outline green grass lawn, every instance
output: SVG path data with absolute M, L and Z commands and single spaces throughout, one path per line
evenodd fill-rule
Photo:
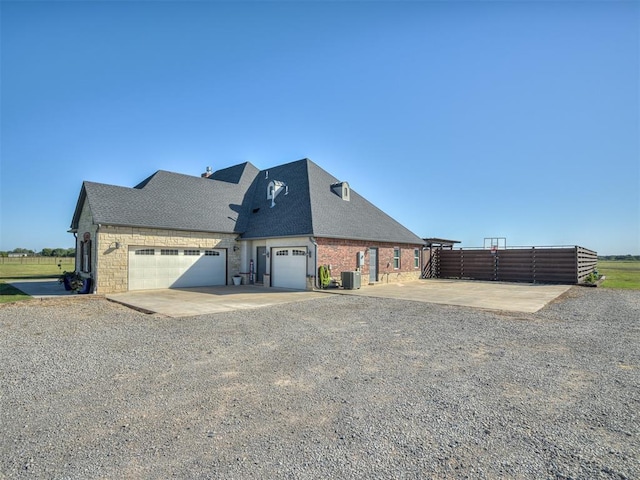
M 0 263 L 0 280 L 24 278 L 33 278 L 31 279 L 57 277 L 65 270 L 69 271 L 74 270 L 74 258 L 63 259 L 60 268 L 56 264 L 20 263 Z
M 598 261 L 598 273 L 607 277 L 601 285 L 603 287 L 615 288 L 634 289 L 640 290 L 640 261 Z

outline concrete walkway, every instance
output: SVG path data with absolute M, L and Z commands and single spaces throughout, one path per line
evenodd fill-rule
M 14 280 L 5 280 L 5 283 L 9 284 L 25 293 L 26 294 L 38 298 L 45 298 L 65 296 L 73 296 L 78 295 L 74 292 L 68 291 L 65 290 L 63 285 L 56 279 L 18 279 Z

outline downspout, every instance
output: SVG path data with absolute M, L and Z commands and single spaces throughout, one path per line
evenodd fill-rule
M 97 226 L 95 236 L 95 254 L 91 256 L 94 263 L 95 264 L 91 266 L 93 279 L 92 293 L 95 294 L 97 290 L 98 278 L 98 270 L 97 266 L 98 260 L 98 251 L 99 253 L 98 242 L 99 236 L 98 234 L 102 225 L 98 223 Z
M 314 258 L 314 266 L 315 264 L 314 271 L 314 286 L 317 290 L 319 288 L 318 281 L 318 274 L 317 276 L 318 268 L 318 245 L 314 238 L 315 237 L 309 237 L 310 241 L 314 246 L 315 247 Z

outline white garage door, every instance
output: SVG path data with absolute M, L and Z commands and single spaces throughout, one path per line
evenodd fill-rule
M 131 248 L 129 252 L 129 290 L 134 290 L 222 285 L 226 285 L 226 251 L 222 249 L 182 249 L 139 247 L 141 248 Z
M 307 251 L 306 247 L 285 247 L 281 248 L 272 248 L 271 256 L 272 260 L 272 270 L 271 275 L 272 286 L 276 287 L 296 289 L 306 289 Z

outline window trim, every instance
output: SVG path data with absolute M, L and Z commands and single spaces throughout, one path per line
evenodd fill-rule
M 416 248 L 414 250 L 414 268 L 419 269 L 420 267 L 420 249 Z
M 394 247 L 393 252 L 393 260 L 394 270 L 398 270 L 401 269 L 401 248 L 399 247 Z

